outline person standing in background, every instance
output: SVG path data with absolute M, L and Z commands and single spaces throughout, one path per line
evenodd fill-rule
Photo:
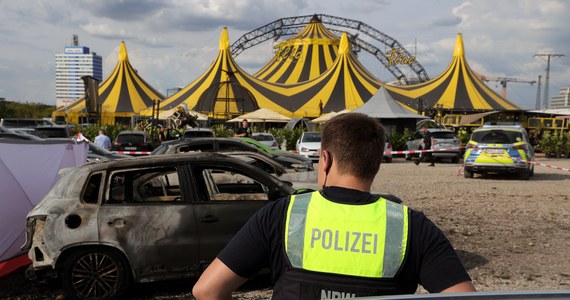
M 251 138 L 252 136 L 252 130 L 249 126 L 247 118 L 242 121 L 242 126 L 239 128 L 237 130 L 234 135 L 236 137 L 246 137 Z
M 94 144 L 102 148 L 109 150 L 111 149 L 111 142 L 110 138 L 106 135 L 105 134 L 104 130 L 100 129 L 98 134 L 95 138 L 94 140 Z
M 424 146 L 423 150 L 432 150 L 432 145 L 434 145 L 434 140 L 432 135 L 429 131 L 425 125 L 423 128 L 422 126 L 423 138 L 423 142 Z M 429 160 L 430 161 L 430 165 L 428 166 L 435 166 L 435 157 L 431 151 L 429 152 L 424 152 L 418 159 L 413 162 L 417 165 L 418 165 L 425 159 Z

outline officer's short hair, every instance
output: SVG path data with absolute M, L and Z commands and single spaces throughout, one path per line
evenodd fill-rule
M 322 149 L 330 152 L 332 158 L 337 164 L 340 173 L 349 173 L 360 178 L 373 179 L 376 175 L 379 169 L 385 146 L 385 131 L 383 127 L 379 122 L 372 118 L 360 113 L 346 113 L 336 116 L 327 122 L 322 131 Z

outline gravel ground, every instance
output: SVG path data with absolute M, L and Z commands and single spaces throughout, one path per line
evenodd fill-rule
M 485 176 L 477 175 L 472 179 L 462 178 L 460 164 L 437 163 L 435 167 L 429 167 L 427 163 L 418 166 L 397 157 L 392 163 L 383 164 L 373 186 L 374 191 L 394 194 L 402 198 L 407 205 L 423 212 L 444 231 L 458 252 L 469 272 L 477 289 L 481 291 L 532 290 L 570 290 L 570 172 L 535 165 L 535 176 L 528 181 L 509 176 L 489 175 Z M 61 294 L 58 285 L 26 280 L 21 269 L 0 280 L 0 299 L 55 299 Z M 133 299 L 191 299 L 191 287 L 195 281 L 178 281 L 138 285 L 133 294 Z M 268 276 L 260 276 L 235 293 L 235 299 L 267 299 L 272 295 Z M 554 159 L 538 158 L 536 162 L 570 169 L 570 159 Z M 420 286 L 418 293 L 424 293 Z

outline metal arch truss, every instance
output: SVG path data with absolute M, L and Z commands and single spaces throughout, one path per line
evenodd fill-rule
M 361 48 L 378 59 L 391 74 L 402 84 L 408 84 L 414 82 L 424 82 L 429 80 L 427 73 L 421 64 L 416 60 L 408 65 L 413 73 L 415 73 L 416 78 L 409 78 L 398 68 L 396 64 L 390 64 L 388 57 L 382 50 L 359 37 L 361 33 L 383 44 L 391 49 L 399 49 L 404 56 L 411 57 L 411 55 L 397 40 L 362 22 L 350 19 L 321 14 L 283 18 L 253 30 L 243 35 L 231 45 L 231 53 L 235 58 L 242 52 L 247 49 L 271 39 L 276 40 L 283 36 L 288 36 L 296 34 L 308 24 L 316 16 L 320 19 L 322 23 L 335 26 L 342 28 L 348 28 L 356 31 L 356 33 L 347 33 L 354 49 L 357 53 Z M 328 29 L 340 36 L 343 31 L 332 28 Z

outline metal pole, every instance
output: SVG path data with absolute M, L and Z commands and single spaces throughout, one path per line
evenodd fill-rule
M 543 102 L 545 109 L 548 109 L 550 107 L 549 98 L 548 100 L 549 92 L 549 80 L 550 66 L 550 62 L 551 56 L 549 55 L 548 54 L 547 59 L 546 75 L 545 80 L 544 98 Z
M 535 54 L 534 57 L 540 56 L 539 57 L 543 56 L 547 57 L 547 63 L 545 79 L 544 97 L 543 104 L 544 108 L 547 109 L 550 107 L 549 98 L 549 81 L 550 65 L 551 57 L 561 57 L 565 55 L 563 54 Z
M 540 97 L 541 91 L 541 79 L 542 75 L 539 75 L 538 78 L 538 82 L 537 91 L 536 100 L 535 109 L 541 109 L 541 101 Z

